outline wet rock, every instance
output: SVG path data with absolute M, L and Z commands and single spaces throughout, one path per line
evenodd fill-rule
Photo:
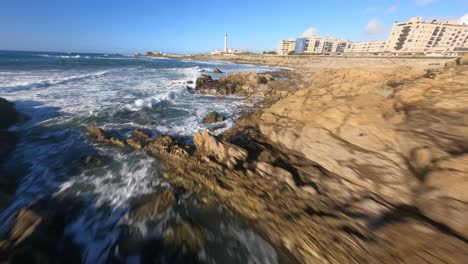
M 193 87 L 187 86 L 186 87 L 187 91 L 192 94 L 195 93 L 195 89 Z
M 199 85 L 210 83 L 214 81 L 213 80 L 212 77 L 208 75 L 203 74 L 198 78 L 197 78 L 196 83 L 197 87 Z
M 102 165 L 104 161 L 102 156 L 94 155 L 86 155 L 88 156 L 84 156 L 80 159 L 83 165 L 88 168 L 96 167 Z
M 134 203 L 132 213 L 133 218 L 139 221 L 143 220 L 143 219 L 151 217 L 163 211 L 169 207 L 175 205 L 176 201 L 175 197 L 170 189 L 165 188 L 160 191 L 154 194 L 146 195 L 140 198 Z
M 151 132 L 148 131 L 140 128 L 136 128 L 132 133 L 131 137 L 126 139 L 126 144 L 138 150 L 142 150 L 146 145 L 147 143 L 151 138 Z
M 14 104 L 3 98 L 0 98 L 0 129 L 4 129 L 20 121 L 20 116 L 14 107 Z
M 167 154 L 184 158 L 189 156 L 190 151 L 189 146 L 180 146 L 174 139 L 169 136 L 159 135 L 147 143 L 145 149 L 150 155 L 157 156 Z
M 268 79 L 262 74 L 255 73 L 249 72 L 238 72 L 225 76 L 218 80 L 213 80 L 210 76 L 204 75 L 197 79 L 196 86 L 196 91 L 207 94 L 228 95 L 236 94 L 242 96 L 262 96 L 269 88 L 266 84 L 268 83 Z
M 179 223 L 175 226 L 174 225 L 172 232 L 170 232 L 164 236 L 164 244 L 167 246 L 172 246 L 180 249 L 184 249 L 192 252 L 196 252 L 200 250 L 205 246 L 206 242 L 206 238 L 202 230 L 192 225 L 187 222 Z
M 219 129 L 225 128 L 226 126 L 226 124 L 222 123 L 220 124 L 215 124 L 209 127 L 208 128 L 208 129 L 210 132 L 215 131 Z
M 217 74 L 223 73 L 220 69 L 216 68 L 212 71 Z
M 120 147 L 125 147 L 126 143 L 116 135 L 112 135 L 112 133 L 107 133 L 102 129 L 92 125 L 91 126 L 87 126 L 87 130 L 89 135 L 95 139 L 97 141 L 102 143 L 111 144 Z
M 193 84 L 194 82 L 190 80 L 185 83 L 189 84 Z
M 214 158 L 218 162 L 225 165 L 231 169 L 244 162 L 247 158 L 248 154 L 246 150 L 238 146 L 225 142 L 220 141 L 205 131 L 194 135 L 193 139 L 197 152 L 204 156 Z
M 0 161 L 8 157 L 10 153 L 14 150 L 17 140 L 17 136 L 13 133 L 5 131 L 0 131 Z
M 214 111 L 208 114 L 202 119 L 202 123 L 207 124 L 215 123 L 224 121 L 225 119 L 225 117 L 220 115 L 218 112 Z
M 12 220 L 11 225 L 12 227 L 5 240 L 0 245 L 0 262 L 7 260 L 11 263 L 51 263 L 59 257 L 56 252 L 62 237 L 65 225 L 65 219 L 64 214 L 55 209 L 48 201 L 37 201 L 31 205 L 20 210 Z M 20 262 L 25 260 L 33 262 Z
M 107 136 L 105 135 L 104 130 L 95 126 L 87 126 L 87 128 L 86 128 L 90 136 L 94 138 L 99 141 L 103 141 L 107 140 Z

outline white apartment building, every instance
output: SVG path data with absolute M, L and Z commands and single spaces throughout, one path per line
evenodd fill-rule
M 426 21 L 421 17 L 415 17 L 403 22 L 395 22 L 385 48 L 386 52 L 399 53 L 433 53 L 456 52 L 468 52 L 468 25 L 464 25 L 460 24 L 456 21 L 440 21 L 436 20 Z
M 289 39 L 287 40 L 282 40 L 280 43 L 279 49 L 278 52 L 280 55 L 288 55 L 288 53 L 295 50 L 296 40 L 294 39 Z
M 332 37 L 309 36 L 311 37 L 299 38 L 296 41 L 296 53 L 299 54 L 303 53 L 310 54 L 337 54 L 344 53 L 347 48 L 349 47 L 350 43 L 348 40 L 342 39 L 337 39 Z
M 345 51 L 347 53 L 381 53 L 385 52 L 386 46 L 386 42 L 384 41 L 370 41 L 368 42 L 352 42 Z

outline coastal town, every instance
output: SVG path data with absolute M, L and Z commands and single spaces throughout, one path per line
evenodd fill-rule
M 425 20 L 421 17 L 413 17 L 406 21 L 400 22 L 395 22 L 386 41 L 379 41 L 357 42 L 339 38 L 314 36 L 315 35 L 304 36 L 294 39 L 282 40 L 278 49 L 280 55 L 308 54 L 329 55 L 373 55 L 386 56 L 409 55 L 458 55 L 468 52 L 468 25 L 462 24 L 455 20 L 440 21 L 436 19 L 430 20 Z

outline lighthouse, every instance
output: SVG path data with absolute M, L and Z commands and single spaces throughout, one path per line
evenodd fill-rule
M 224 53 L 228 53 L 228 35 L 226 32 L 224 35 Z

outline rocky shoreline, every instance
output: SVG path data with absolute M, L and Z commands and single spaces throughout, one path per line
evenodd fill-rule
M 257 102 L 252 109 L 247 109 L 231 128 L 217 137 L 205 131 L 194 135 L 192 144 L 167 135 L 154 135 L 143 129 L 136 129 L 127 134 L 92 126 L 87 127 L 88 134 L 97 142 L 144 152 L 163 161 L 162 176 L 177 189 L 193 193 L 204 207 L 220 203 L 226 205 L 248 221 L 263 237 L 274 245 L 282 263 L 461 263 L 468 261 L 468 196 L 467 120 L 468 68 L 462 61 L 446 63 L 442 60 L 382 60 L 289 58 L 237 57 L 224 59 L 245 63 L 285 66 L 296 70 L 267 74 L 237 73 L 215 80 L 206 75 L 197 80 L 195 92 L 222 95 L 239 95 L 254 98 Z M 62 260 L 55 249 L 61 239 L 65 220 L 63 212 L 51 209 L 61 207 L 40 201 L 22 210 L 12 219 L 12 228 L 6 239 L 0 241 L 0 260 L 28 256 L 18 261 Z M 135 201 L 130 216 L 138 220 L 156 214 L 177 201 L 171 190 L 167 189 Z M 162 243 L 195 250 L 203 246 L 204 237 L 197 227 L 185 222 L 176 227 L 176 232 L 163 238 Z M 211 112 L 206 122 L 216 124 L 223 117 Z M 99 163 L 99 157 L 90 156 L 83 159 L 87 165 Z M 223 59 L 215 56 L 203 59 Z
M 457 66 L 452 64 L 420 62 L 416 65 L 400 64 L 381 67 L 367 67 L 319 68 L 296 65 L 299 78 L 292 79 L 287 85 L 304 88 L 292 92 L 282 100 L 266 100 L 247 112 L 236 122 L 235 126 L 218 137 L 202 132 L 194 136 L 194 147 L 181 156 L 170 147 L 162 151 L 152 153 L 165 160 L 164 177 L 175 186 L 196 193 L 207 206 L 214 200 L 225 204 L 247 219 L 292 262 L 309 263 L 412 263 L 421 261 L 459 263 L 468 260 L 467 228 L 465 220 L 468 212 L 466 196 L 467 162 L 465 155 L 466 137 L 465 86 L 468 74 L 467 66 Z M 232 89 L 220 90 L 218 86 L 229 87 L 226 80 L 215 82 L 203 76 L 198 91 L 219 94 L 232 94 Z M 281 66 L 292 66 L 289 61 Z

